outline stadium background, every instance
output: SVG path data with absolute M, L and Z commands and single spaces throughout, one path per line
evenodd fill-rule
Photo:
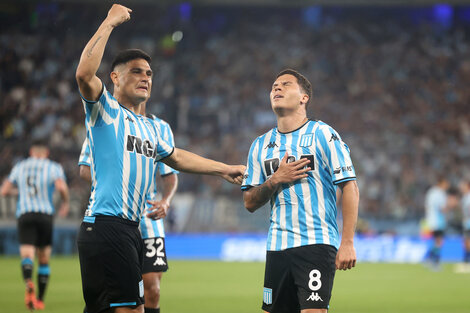
M 217 160 L 235 164 L 244 163 L 252 140 L 276 124 L 270 107 L 268 94 L 275 74 L 287 66 L 297 69 L 310 79 L 314 88 L 314 97 L 308 117 L 323 120 L 334 127 L 350 147 L 361 193 L 357 245 L 359 261 L 421 262 L 429 243 L 426 230 L 422 223 L 424 195 L 439 173 L 445 173 L 454 185 L 470 174 L 470 2 L 454 0 L 442 5 L 434 1 L 332 1 L 208 0 L 188 2 L 158 1 L 122 1 L 133 9 L 132 19 L 112 34 L 99 73 L 102 78 L 108 77 L 111 58 L 120 48 L 140 48 L 152 54 L 155 76 L 148 111 L 171 123 L 177 146 Z M 30 143 L 37 138 L 47 138 L 51 148 L 51 158 L 64 166 L 71 192 L 71 213 L 66 219 L 56 219 L 55 254 L 75 254 L 75 234 L 84 212 L 89 192 L 88 185 L 79 179 L 77 162 L 84 135 L 84 115 L 74 76 L 81 51 L 109 9 L 110 2 L 73 1 L 1 1 L 0 6 L 0 178 L 4 180 L 15 162 L 27 156 Z M 165 220 L 168 237 L 167 248 L 170 259 L 260 260 L 264 258 L 264 242 L 269 223 L 268 207 L 250 215 L 244 208 L 239 188 L 215 178 L 180 174 L 178 191 L 173 201 L 171 215 Z M 14 198 L 0 198 L 0 254 L 17 255 Z M 443 260 L 455 262 L 461 259 L 461 218 L 459 209 L 449 213 L 449 229 Z

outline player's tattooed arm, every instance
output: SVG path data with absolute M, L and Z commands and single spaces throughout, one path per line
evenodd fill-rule
M 76 72 L 76 79 L 81 93 L 84 98 L 91 101 L 97 101 L 102 91 L 102 84 L 100 79 L 96 75 L 96 74 L 101 63 L 105 48 L 110 35 L 114 28 L 129 20 L 132 10 L 121 5 L 114 4 L 109 11 L 107 16 L 84 48 Z
M 282 183 L 291 183 L 308 176 L 307 172 L 311 170 L 308 166 L 311 160 L 303 159 L 288 163 L 288 154 L 285 154 L 276 172 L 266 181 L 261 185 L 252 188 L 244 192 L 244 204 L 248 211 L 253 212 L 266 203 L 280 186 Z
M 87 53 L 87 57 L 90 58 L 93 54 L 93 50 L 98 42 L 99 42 L 102 37 L 103 36 L 99 36 L 96 40 L 91 47 L 91 48 L 88 49 Z
M 273 184 L 272 179 L 269 179 L 261 185 L 253 187 L 243 192 L 244 204 L 247 210 L 252 213 L 265 204 L 272 196 L 277 189 L 279 187 Z

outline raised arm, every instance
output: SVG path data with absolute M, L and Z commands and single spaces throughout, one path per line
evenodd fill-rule
M 345 270 L 350 269 L 356 265 L 356 253 L 354 247 L 354 235 L 358 216 L 359 194 L 359 190 L 356 181 L 348 181 L 339 185 L 342 190 L 342 201 L 343 223 L 343 228 L 341 242 L 336 259 L 336 268 L 338 269 Z
M 301 159 L 287 164 L 288 155 L 286 154 L 283 158 L 277 171 L 270 178 L 260 185 L 249 189 L 243 192 L 244 204 L 246 208 L 249 212 L 253 212 L 265 204 L 272 196 L 282 183 L 286 183 L 295 181 L 299 179 L 307 177 L 307 173 L 311 168 L 306 167 L 311 160 L 306 159 Z
M 241 184 L 243 175 L 246 167 L 242 165 L 230 165 L 205 158 L 193 153 L 182 149 L 175 148 L 173 153 L 168 157 L 161 161 L 174 169 L 184 172 L 199 174 L 212 175 L 219 176 L 234 184 Z
M 76 72 L 76 79 L 81 93 L 84 98 L 91 101 L 95 101 L 99 98 L 102 88 L 102 82 L 96 75 L 101 62 L 108 39 L 113 29 L 123 23 L 129 20 L 132 10 L 121 5 L 113 4 L 107 16 L 83 50 Z

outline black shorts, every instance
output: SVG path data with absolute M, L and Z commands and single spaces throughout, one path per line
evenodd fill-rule
M 112 216 L 97 216 L 94 223 L 82 222 L 77 241 L 81 272 L 83 293 L 88 313 L 97 313 L 111 308 L 124 306 L 135 307 L 144 303 L 144 291 L 142 277 L 143 249 L 143 243 L 138 227 L 139 223 Z
M 18 238 L 20 245 L 26 244 L 30 244 L 39 247 L 43 247 L 52 245 L 53 229 L 53 216 L 48 214 L 42 213 L 25 213 L 19 217 L 17 222 L 18 226 Z
M 335 272 L 335 261 L 337 249 L 330 245 L 317 244 L 292 248 L 281 251 L 267 251 L 262 310 L 269 312 L 276 313 L 290 313 L 299 312 L 304 309 L 328 309 L 329 305 Z
M 443 238 L 444 236 L 444 231 L 442 230 L 435 230 L 433 231 L 432 232 L 433 238 Z
M 143 243 L 145 247 L 143 266 L 143 274 L 153 272 L 165 272 L 168 270 L 168 266 L 165 247 L 165 237 L 157 237 L 151 238 L 143 239 Z

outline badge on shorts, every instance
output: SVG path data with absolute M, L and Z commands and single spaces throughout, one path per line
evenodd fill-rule
M 142 279 L 139 283 L 139 297 L 143 297 L 144 295 L 144 286 L 143 281 Z
M 263 302 L 268 305 L 272 304 L 272 289 L 270 288 L 264 288 L 263 293 Z
M 300 140 L 300 147 L 308 147 L 312 145 L 313 141 L 313 134 L 303 134 Z

